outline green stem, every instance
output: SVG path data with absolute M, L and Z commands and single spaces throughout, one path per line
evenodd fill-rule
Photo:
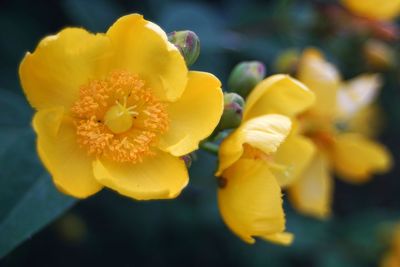
M 218 155 L 219 146 L 211 142 L 205 141 L 200 144 L 200 148 L 212 154 L 217 155 Z

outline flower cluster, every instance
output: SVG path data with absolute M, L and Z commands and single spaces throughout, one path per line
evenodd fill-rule
M 200 43 L 196 34 L 190 31 L 174 32 L 168 36 L 161 28 L 137 14 L 120 17 L 105 34 L 93 34 L 79 28 L 68 28 L 41 41 L 33 53 L 27 53 L 20 66 L 19 73 L 23 89 L 30 103 L 36 111 L 32 122 L 36 133 L 38 154 L 59 190 L 76 198 L 85 198 L 107 187 L 129 197 L 140 200 L 176 198 L 189 182 L 187 161 L 190 153 L 207 144 L 217 146 L 218 137 L 224 137 L 218 149 L 219 166 L 216 173 L 218 184 L 218 203 L 221 215 L 227 226 L 245 242 L 254 243 L 256 237 L 288 246 L 293 240 L 292 234 L 285 231 L 285 214 L 283 208 L 282 190 L 287 190 L 289 198 L 299 212 L 321 218 L 328 217 L 331 211 L 333 170 L 347 182 L 360 183 L 368 181 L 373 174 L 387 171 L 391 165 L 391 158 L 386 148 L 372 140 L 377 131 L 366 122 L 380 116 L 373 102 L 381 85 L 380 77 L 375 74 L 362 75 L 344 83 L 337 69 L 315 49 L 306 49 L 299 61 L 295 78 L 285 74 L 277 74 L 265 78 L 265 67 L 258 61 L 240 63 L 233 71 L 228 83 L 230 93 L 222 94 L 220 81 L 210 73 L 187 70 L 199 57 Z

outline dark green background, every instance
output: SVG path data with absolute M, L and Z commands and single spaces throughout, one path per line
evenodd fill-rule
M 178 199 L 166 201 L 136 202 L 106 190 L 86 200 L 74 204 L 74 200 L 60 194 L 47 185 L 51 183 L 36 155 L 33 135 L 30 125 L 32 110 L 24 99 L 18 80 L 17 67 L 25 52 L 33 50 L 40 39 L 67 26 L 83 27 L 96 32 L 103 32 L 121 15 L 137 12 L 158 24 L 167 31 L 190 29 L 198 34 L 203 45 L 199 60 L 191 69 L 213 72 L 225 83 L 230 70 L 239 61 L 256 59 L 266 63 L 269 75 L 273 73 L 271 64 L 280 51 L 293 47 L 301 49 L 310 45 L 320 47 L 333 62 L 337 63 L 347 78 L 369 70 L 360 52 L 366 36 L 334 34 L 325 27 L 327 20 L 318 16 L 316 5 L 335 1 L 267 1 L 233 0 L 206 1 L 148 0 L 62 0 L 58 1 L 4 0 L 0 2 L 0 242 L 0 250 L 19 235 L 28 239 L 0 261 L 0 266 L 272 266 L 339 267 L 376 266 L 385 248 L 391 223 L 400 218 L 399 171 L 397 166 L 391 173 L 378 177 L 364 186 L 354 186 L 335 180 L 334 215 L 332 219 L 322 222 L 296 214 L 286 202 L 288 230 L 296 234 L 296 239 L 292 247 L 280 247 L 260 241 L 251 246 L 244 243 L 231 233 L 220 219 L 215 198 L 216 185 L 212 173 L 217 159 L 204 153 L 198 153 L 198 159 L 191 167 L 191 183 Z M 380 100 L 386 114 L 385 127 L 382 140 L 391 150 L 397 163 L 398 156 L 400 121 L 399 69 L 394 68 L 384 72 L 386 82 Z M 59 218 L 34 235 L 35 229 L 41 228 L 43 221 L 51 221 L 55 217 Z M 58 217 L 62 210 L 74 205 L 65 215 Z M 27 225 L 34 228 L 26 233 Z M 396 44 L 391 44 L 397 53 Z

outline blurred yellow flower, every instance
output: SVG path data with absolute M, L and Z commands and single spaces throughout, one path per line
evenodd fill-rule
M 382 260 L 381 259 L 380 267 L 400 267 L 400 225 L 396 225 L 392 231 L 391 236 L 391 241 L 389 245 L 389 250 L 384 256 Z
M 105 186 L 127 196 L 141 200 L 175 198 L 188 183 L 188 174 L 184 162 L 180 157 L 197 149 L 199 141 L 211 134 L 218 122 L 223 110 L 223 98 L 220 81 L 209 73 L 188 71 L 184 59 L 176 47 L 167 40 L 167 35 L 160 27 L 137 14 L 133 14 L 119 18 L 105 34 L 93 34 L 79 28 L 67 28 L 55 35 L 44 38 L 33 53 L 27 53 L 20 66 L 19 73 L 23 89 L 30 103 L 37 111 L 33 120 L 33 126 L 38 136 L 37 147 L 41 159 L 51 175 L 56 186 L 65 193 L 82 199 L 97 192 Z
M 371 140 L 368 136 L 373 136 L 373 131 L 364 125 L 360 125 L 360 121 L 366 123 L 368 119 L 376 117 L 376 113 L 370 109 L 370 105 L 374 100 L 381 85 L 379 75 L 362 75 L 347 82 L 342 81 L 336 68 L 324 59 L 323 55 L 315 49 L 309 49 L 304 52 L 299 64 L 298 79 L 306 84 L 316 95 L 316 104 L 309 110 L 299 117 L 299 131 L 312 140 L 317 151 L 312 162 L 302 175 L 289 187 L 289 195 L 294 205 L 300 212 L 322 218 L 329 216 L 331 209 L 331 202 L 333 186 L 330 170 L 334 169 L 343 180 L 356 184 L 368 181 L 374 173 L 383 173 L 390 169 L 392 162 L 390 154 L 385 147 Z
M 390 20 L 396 18 L 400 13 L 400 0 L 342 0 L 343 5 L 349 9 L 350 11 L 359 16 L 364 17 L 375 20 Z
M 254 236 L 277 243 L 289 245 L 293 238 L 291 234 L 285 232 L 285 219 L 282 204 L 281 186 L 288 183 L 301 172 L 307 164 L 313 153 L 313 147 L 310 141 L 292 131 L 293 125 L 291 118 L 302 112 L 314 103 L 314 95 L 304 85 L 286 75 L 274 75 L 262 81 L 256 86 L 247 99 L 242 124 L 222 142 L 219 152 L 219 167 L 216 174 L 219 178 L 218 200 L 221 215 L 228 227 L 244 241 L 250 243 L 255 243 Z

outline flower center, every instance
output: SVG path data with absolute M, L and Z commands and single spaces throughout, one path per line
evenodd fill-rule
M 118 102 L 117 101 L 115 105 L 110 108 L 109 108 L 104 117 L 104 122 L 105 124 L 113 133 L 118 134 L 125 132 L 131 128 L 133 124 L 133 117 L 134 115 L 138 115 L 138 113 L 134 111 L 133 110 L 135 106 L 132 106 L 128 108 L 125 105 L 127 104 L 122 105 Z
M 134 163 L 141 162 L 145 157 L 154 155 L 155 146 L 157 145 L 159 137 L 168 130 L 169 121 L 165 103 L 160 101 L 152 94 L 151 89 L 146 87 L 144 81 L 137 75 L 124 71 L 114 71 L 103 79 L 93 80 L 81 86 L 78 100 L 75 102 L 71 109 L 72 115 L 75 121 L 77 134 L 77 141 L 89 154 L 120 162 L 130 162 Z
M 247 144 L 244 144 L 244 152 L 243 157 L 255 160 L 261 160 L 265 162 L 271 170 L 279 172 L 286 176 L 288 175 L 288 171 L 290 170 L 291 166 L 287 166 L 282 164 L 277 163 L 275 160 L 274 155 L 268 155 L 262 151 L 257 148 L 251 146 Z
M 306 114 L 300 118 L 301 126 L 301 130 L 303 134 L 313 140 L 315 144 L 316 144 L 321 148 L 330 148 L 334 142 L 335 136 L 339 132 L 339 128 L 335 124 L 334 120 L 329 117 L 317 116 L 314 114 Z

